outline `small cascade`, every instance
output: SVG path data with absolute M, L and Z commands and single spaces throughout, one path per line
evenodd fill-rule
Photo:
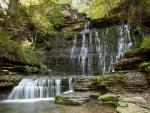
M 8 98 L 10 100 L 26 99 L 30 99 L 45 98 L 49 98 L 53 97 L 57 95 L 60 95 L 61 91 L 61 79 L 51 79 L 39 78 L 37 79 L 22 79 L 18 85 L 19 86 L 14 87 L 13 91 L 10 94 Z
M 19 99 L 28 99 L 43 98 L 47 98 L 54 97 L 55 93 L 55 91 L 53 87 L 54 87 L 54 82 L 51 80 L 49 80 L 40 78 L 35 80 L 31 79 L 24 79 L 21 81 L 20 82 L 18 85 L 18 86 L 15 87 L 9 96 L 8 100 L 9 98 L 9 100 L 16 99 L 14 100 Z
M 61 94 L 61 80 L 59 79 L 55 79 L 56 89 L 56 96 L 57 96 Z
M 10 94 L 8 98 L 8 100 L 13 101 L 17 100 L 16 101 L 26 100 L 30 101 L 28 100 L 46 100 L 53 99 L 54 97 L 62 94 L 62 91 L 66 91 L 62 89 L 62 86 L 66 85 L 66 83 L 61 83 L 64 78 L 62 77 L 63 78 L 59 77 L 55 77 L 57 78 L 51 77 L 53 78 L 45 78 L 29 79 L 23 79 L 19 82 L 18 86 L 15 86 Z M 64 86 L 69 88 L 69 92 L 67 89 L 66 92 L 67 93 L 69 93 L 73 92 L 73 77 L 68 77 L 68 86 Z
M 72 81 L 72 77 L 69 77 L 69 91 L 73 91 L 73 86 Z

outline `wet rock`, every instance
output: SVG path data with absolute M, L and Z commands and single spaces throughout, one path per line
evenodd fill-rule
M 117 112 L 120 113 L 150 113 L 150 103 L 145 100 L 144 98 L 140 97 L 133 97 L 131 98 L 124 98 L 118 102 L 117 108 Z
M 89 100 L 89 95 L 84 94 L 86 95 L 79 93 L 72 93 L 74 94 L 70 94 L 58 96 L 55 97 L 55 102 L 56 104 L 71 105 L 76 105 L 77 106 L 82 105 L 88 102 Z
M 124 54 L 124 58 L 131 58 L 136 57 L 149 58 L 150 60 L 150 49 L 146 48 L 137 48 L 139 49 L 134 49 L 130 50 Z
M 127 70 L 132 69 L 130 70 L 135 69 L 136 69 L 140 63 L 141 63 L 146 59 L 138 57 L 133 57 L 135 58 L 124 59 L 120 61 L 118 61 L 118 62 L 114 64 L 115 70 Z
M 116 106 L 118 102 L 119 98 L 120 97 L 114 94 L 104 94 L 106 95 L 102 95 L 98 97 L 99 103 L 101 104 L 113 106 Z

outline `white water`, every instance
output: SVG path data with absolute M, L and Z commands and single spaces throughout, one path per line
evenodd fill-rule
M 13 91 L 10 94 L 8 98 L 8 100 L 13 100 L 18 101 L 18 100 L 20 101 L 26 99 L 25 101 L 28 100 L 34 101 L 35 99 L 35 101 L 40 100 L 52 99 L 55 95 L 60 95 L 61 89 L 61 83 L 60 85 L 61 80 L 59 79 L 55 79 L 55 82 L 54 79 L 47 79 L 43 78 L 39 78 L 37 79 L 22 79 L 18 85 L 19 86 L 14 87 Z M 57 85 L 54 85 L 54 81 L 55 83 Z
M 54 97 L 60 95 L 61 95 L 61 86 L 62 88 L 61 78 L 59 77 L 55 78 L 46 78 L 30 79 L 23 79 L 19 82 L 18 86 L 14 87 L 8 98 L 8 100 L 4 100 L 0 102 L 9 103 L 31 102 L 46 101 L 54 100 Z M 68 77 L 68 84 L 69 89 L 63 94 L 72 93 L 73 91 L 73 77 Z

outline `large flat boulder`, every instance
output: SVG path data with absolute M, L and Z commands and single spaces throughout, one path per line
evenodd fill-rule
M 85 93 L 81 92 L 75 92 L 71 94 L 62 95 L 58 96 L 55 97 L 55 103 L 57 104 L 68 105 L 72 105 L 79 106 L 84 104 L 88 102 L 89 100 L 89 96 L 90 98 L 89 93 L 83 92 Z

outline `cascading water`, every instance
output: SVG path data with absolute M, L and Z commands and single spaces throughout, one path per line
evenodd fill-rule
M 65 84 L 61 83 L 62 79 L 64 79 L 65 78 L 55 77 L 57 78 L 51 77 L 53 78 L 46 78 L 30 79 L 23 79 L 19 82 L 18 86 L 14 87 L 8 98 L 9 99 L 5 101 L 8 102 L 17 101 L 21 102 L 19 101 L 25 101 L 29 102 L 27 101 L 44 100 L 51 100 L 51 99 L 53 100 L 55 96 L 57 96 L 61 94 L 62 92 L 62 85 L 63 87 L 66 83 Z M 68 89 L 67 91 L 66 89 L 66 93 L 70 93 L 73 92 L 73 77 L 68 77 L 68 86 L 64 86 L 69 88 Z
M 43 98 L 47 98 L 54 97 L 55 95 L 54 82 L 55 81 L 46 79 L 40 78 L 35 80 L 31 79 L 24 79 L 21 81 L 20 82 L 18 85 L 18 86 L 15 87 L 11 93 L 8 98 L 9 100 L 16 99 L 14 100 L 19 99 L 30 99 Z M 59 87 L 61 86 L 56 86 Z
M 81 33 L 82 40 L 82 44 L 78 43 L 80 42 L 80 38 L 76 38 L 79 40 L 77 41 L 76 39 L 76 47 L 80 47 L 80 52 L 72 54 L 71 53 L 71 58 L 77 58 L 78 55 L 78 69 L 76 69 L 76 71 L 79 70 L 78 74 L 87 75 L 99 75 L 114 71 L 113 64 L 117 61 L 121 59 L 122 59 L 123 55 L 127 50 L 131 48 L 134 43 L 136 43 L 136 41 L 134 39 L 135 36 L 131 33 L 131 29 L 129 25 L 122 25 L 114 26 L 104 29 L 99 30 L 93 29 L 89 29 L 89 22 L 88 22 L 85 27 L 83 31 Z M 74 45 L 73 44 L 71 51 L 74 49 Z M 73 63 L 76 64 L 76 62 Z

